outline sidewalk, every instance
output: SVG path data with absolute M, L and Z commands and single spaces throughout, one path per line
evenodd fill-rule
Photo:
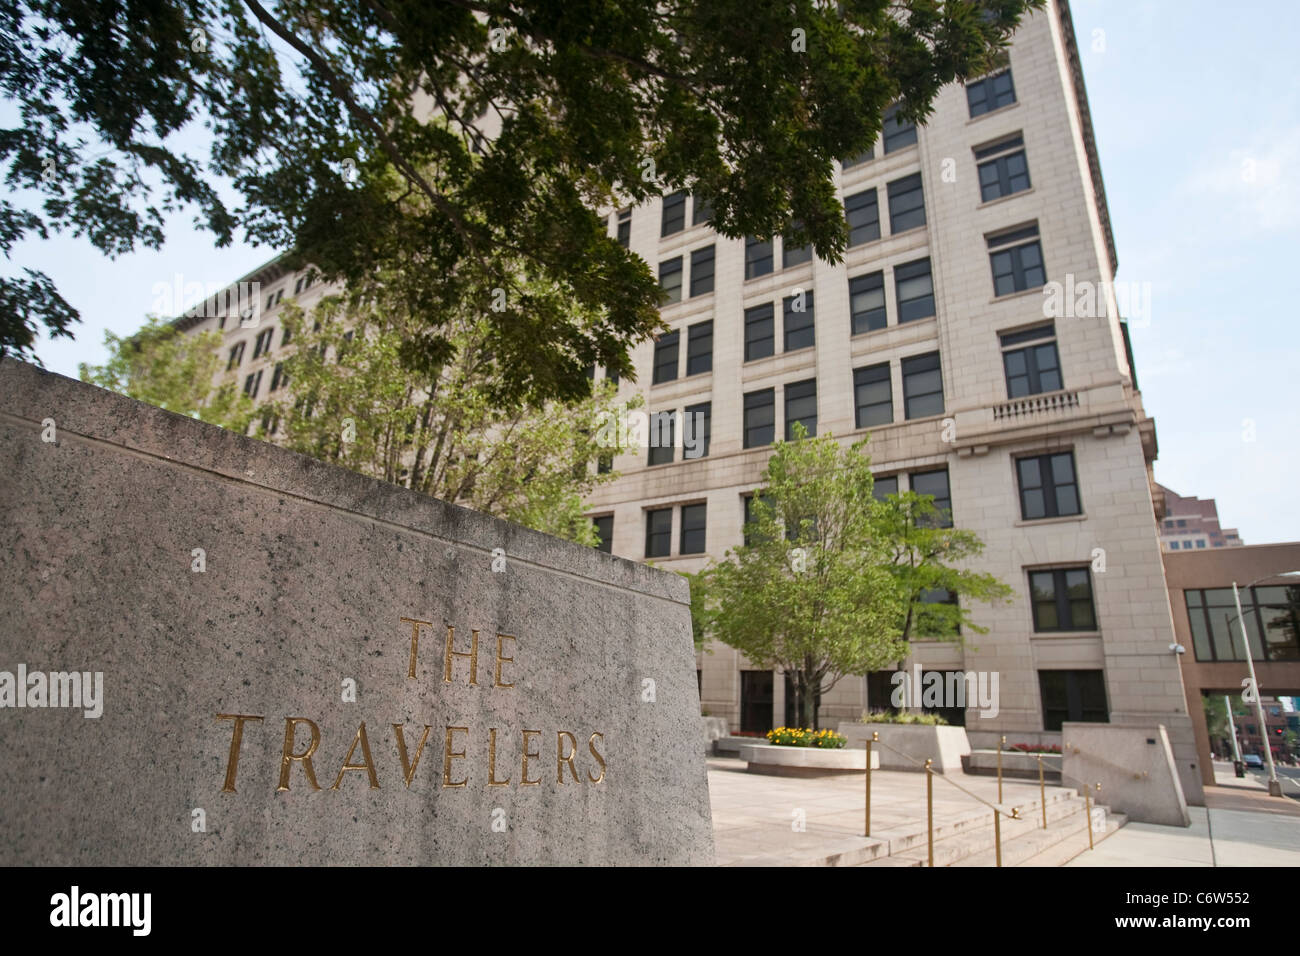
M 1235 778 L 1230 764 L 1215 763 L 1215 785 L 1205 786 L 1206 807 L 1191 807 L 1192 825 L 1189 829 L 1131 822 L 1094 851 L 1071 861 L 1067 866 L 1300 866 L 1300 801 L 1269 796 L 1261 777 Z

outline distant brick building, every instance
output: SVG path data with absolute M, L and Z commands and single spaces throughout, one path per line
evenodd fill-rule
M 1165 502 L 1165 516 L 1160 526 L 1161 549 L 1165 552 L 1244 546 L 1236 528 L 1226 529 L 1221 527 L 1215 499 L 1203 499 L 1181 496 L 1166 487 L 1158 485 L 1159 491 L 1163 493 Z

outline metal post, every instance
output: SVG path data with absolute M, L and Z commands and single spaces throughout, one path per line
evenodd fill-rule
M 872 743 L 878 740 L 878 732 L 873 732 L 871 737 L 865 741 L 866 753 L 865 796 L 865 836 L 870 837 L 871 797 Z
M 1234 763 L 1240 763 L 1241 757 L 1235 724 L 1233 716 L 1231 703 L 1229 695 L 1224 695 L 1225 706 L 1230 729 L 1230 733 L 1233 749 Z
M 1042 813 L 1043 828 L 1047 830 L 1047 810 L 1045 796 L 1045 787 L 1043 763 L 1043 757 L 1041 753 L 1037 755 L 1040 785 L 1040 802 Z
M 1261 694 L 1257 679 L 1244 618 L 1241 606 L 1238 586 L 1234 580 L 1233 584 L 1234 598 L 1239 623 L 1242 633 L 1245 652 L 1259 725 L 1269 777 L 1268 787 L 1270 795 L 1281 797 L 1282 793 L 1271 752 L 1270 740 L 1261 700 Z
M 932 868 L 934 864 L 933 835 L 933 804 L 932 800 L 933 790 L 933 782 L 932 759 L 926 759 L 925 764 L 927 787 L 926 799 L 927 803 L 927 833 L 928 855 L 928 866 Z
M 1091 797 L 1091 790 L 1085 783 L 1084 788 L 1088 836 L 1090 850 L 1094 849 L 1094 845 L 1091 810 L 1092 810 Z M 1098 792 L 1101 790 L 1101 783 L 1095 785 Z
M 1002 867 L 1002 861 L 1000 823 L 1000 811 L 994 809 L 994 815 L 996 858 L 996 867 Z
M 998 803 L 1003 803 L 1002 763 L 1002 749 L 1006 743 L 1006 738 L 1004 734 L 1000 739 L 997 752 L 997 769 L 998 791 Z

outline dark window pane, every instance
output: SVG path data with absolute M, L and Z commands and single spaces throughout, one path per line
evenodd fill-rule
M 745 276 L 746 280 L 769 274 L 773 271 L 773 246 L 771 240 L 763 240 L 752 238 L 746 238 L 745 255 Z
M 894 270 L 896 292 L 898 307 L 898 321 L 902 323 L 936 315 L 930 260 L 926 259 L 896 266 Z
M 850 247 L 880 238 L 879 214 L 876 189 L 869 189 L 845 198 L 844 204 L 846 217 L 849 227 L 849 243 Z
M 745 362 L 774 355 L 774 309 L 771 303 L 762 305 L 745 310 Z
M 937 513 L 935 527 L 952 527 L 951 502 L 948 471 L 944 468 L 939 470 L 910 474 L 909 479 L 911 490 L 917 494 L 932 496 Z
M 886 328 L 886 309 L 883 271 L 870 274 L 849 279 L 849 285 L 852 335 Z
M 794 439 L 794 426 L 796 422 L 802 423 L 807 432 L 807 437 L 815 437 L 817 433 L 817 404 L 815 379 L 786 385 L 784 389 L 785 399 L 785 436 L 787 441 Z
M 910 419 L 942 414 L 944 409 L 939 352 L 902 359 L 903 385 L 905 408 L 905 418 Z
M 617 228 L 617 240 L 624 248 L 628 248 L 630 243 L 630 231 L 632 210 L 629 208 L 618 213 Z
M 775 440 L 774 419 L 774 389 L 768 389 L 748 394 L 744 396 L 744 448 L 759 447 L 770 444 Z
M 612 553 L 612 543 L 613 515 L 597 517 L 593 519 L 598 538 L 597 550 L 607 553 Z
M 709 321 L 690 326 L 688 330 L 688 340 L 686 374 L 688 376 L 709 372 L 712 368 L 713 322 Z
M 709 454 L 709 447 L 711 435 L 711 403 L 707 402 L 687 407 L 684 412 L 683 431 L 683 458 L 688 460 L 705 457 Z
M 1016 101 L 1011 71 L 1008 69 L 967 86 L 969 114 L 971 118 L 975 117 L 1010 104 Z
M 695 250 L 691 254 L 690 297 L 711 293 L 714 289 L 715 250 L 713 245 Z
M 889 363 L 880 364 L 855 370 L 854 376 L 856 417 L 855 422 L 857 428 L 865 428 L 876 425 L 893 423 L 892 394 Z
M 652 378 L 652 384 L 657 384 L 678 378 L 679 331 L 673 331 L 663 334 L 656 340 L 654 358 L 654 366 Z
M 696 554 L 705 552 L 706 532 L 706 504 L 700 503 L 681 507 L 681 525 L 679 549 L 679 554 Z
M 660 264 L 659 271 L 659 279 L 661 288 L 667 295 L 665 304 L 673 304 L 681 301 L 682 285 L 683 278 L 682 273 L 682 257 L 676 257 Z
M 671 235 L 685 228 L 685 215 L 686 191 L 679 191 L 664 197 L 663 202 L 661 229 L 661 237 Z
M 672 508 L 649 511 L 646 514 L 646 558 L 670 556 L 671 546 Z
M 898 118 L 899 107 L 895 105 L 887 109 L 884 115 L 883 126 L 883 141 L 884 153 L 888 154 L 917 142 L 917 133 L 916 126 L 912 122 Z
M 898 476 L 887 476 L 885 477 L 875 477 L 873 485 L 873 497 L 877 500 L 883 500 L 889 495 L 896 495 L 898 492 Z
M 711 221 L 712 215 L 712 206 L 706 198 L 696 195 L 693 202 L 692 225 L 698 225 Z
M 924 225 L 926 221 L 921 176 L 917 173 L 888 184 L 888 191 L 891 225 L 891 235 Z
M 814 306 L 813 293 L 808 291 L 783 299 L 783 317 L 784 351 L 788 352 L 811 347 L 815 344 L 814 319 Z
M 672 463 L 674 455 L 675 435 L 675 413 L 671 411 L 653 413 L 649 417 L 649 432 L 648 441 L 649 447 L 648 466 Z

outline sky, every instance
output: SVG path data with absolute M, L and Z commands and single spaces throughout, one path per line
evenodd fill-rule
M 1134 289 L 1143 315 L 1131 315 L 1131 338 L 1145 409 L 1155 420 L 1159 447 L 1155 480 L 1184 496 L 1216 499 L 1224 527 L 1237 527 L 1247 545 L 1300 540 L 1300 509 L 1293 481 L 1300 475 L 1300 345 L 1291 327 L 1298 317 L 1289 282 L 1300 266 L 1300 7 L 1289 0 L 1252 0 L 1236 8 L 1198 0 L 1074 0 L 1072 7 L 1118 256 L 1117 287 Z M 224 286 L 254 269 L 278 250 L 237 243 L 221 250 L 182 215 L 171 222 L 165 247 L 107 260 L 83 241 L 64 237 L 17 247 L 11 266 L 43 269 L 84 317 L 74 340 L 44 340 L 38 357 L 53 371 L 76 377 L 78 364 L 104 362 L 103 333 L 131 334 L 149 311 L 159 311 L 160 287 L 197 282 Z

